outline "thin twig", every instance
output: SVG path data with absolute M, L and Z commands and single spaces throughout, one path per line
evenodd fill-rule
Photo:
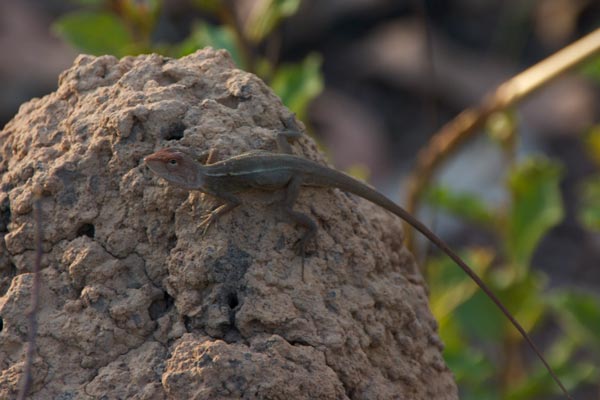
M 507 108 L 521 101 L 536 90 L 552 81 L 565 72 L 575 67 L 600 52 L 600 28 L 589 34 L 500 85 L 494 92 L 484 98 L 479 106 L 466 109 L 440 129 L 431 139 L 426 147 L 420 151 L 417 157 L 417 164 L 408 180 L 406 208 L 411 214 L 415 214 L 422 195 L 438 166 L 464 142 L 474 136 L 483 125 L 491 114 Z M 410 229 L 406 229 L 407 244 L 411 245 L 413 237 Z
M 40 271 L 42 255 L 42 228 L 41 205 L 40 197 L 36 196 L 34 203 L 35 243 L 35 258 L 33 268 L 33 281 L 31 289 L 31 304 L 27 314 L 29 325 L 28 336 L 28 340 L 24 370 L 23 374 L 21 387 L 18 398 L 20 400 L 25 400 L 29 392 L 32 381 L 32 373 L 33 361 L 36 351 L 37 317 L 37 312 L 39 304 L 40 280 Z

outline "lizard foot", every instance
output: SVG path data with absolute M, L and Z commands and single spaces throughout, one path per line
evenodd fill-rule
M 217 213 L 214 211 L 210 211 L 212 212 L 207 213 L 202 216 L 202 220 L 199 225 L 199 227 L 203 228 L 202 233 L 202 237 L 204 237 L 208 231 L 208 230 L 213 223 L 217 221 L 218 217 Z
M 293 247 L 296 253 L 301 259 L 301 271 L 302 281 L 306 283 L 305 276 L 305 265 L 306 251 L 305 247 L 306 243 L 306 239 L 307 238 L 303 237 L 296 242 Z
M 305 250 L 306 242 L 305 238 L 301 238 L 294 243 L 293 248 L 296 254 L 304 259 L 306 255 L 306 248 Z

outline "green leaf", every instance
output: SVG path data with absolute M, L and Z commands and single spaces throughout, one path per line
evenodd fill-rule
M 462 385 L 467 385 L 472 388 L 479 386 L 483 386 L 484 383 L 489 381 L 494 375 L 495 371 L 495 367 L 484 353 L 477 349 L 465 346 L 455 351 L 444 351 L 444 358 L 448 366 L 452 371 L 458 383 Z
M 492 276 L 493 277 L 491 286 L 494 288 L 498 296 L 505 306 L 521 324 L 524 329 L 528 332 L 532 331 L 544 314 L 547 308 L 542 295 L 543 288 L 546 286 L 547 279 L 544 274 L 531 271 L 527 274 L 519 279 L 514 279 L 514 274 L 508 264 L 493 271 Z M 505 322 L 508 329 L 505 334 L 511 337 L 516 341 L 522 341 L 523 339 L 518 331 L 505 318 Z
M 133 39 L 129 31 L 120 19 L 111 13 L 100 12 L 76 11 L 65 15 L 59 19 L 53 24 L 52 29 L 59 36 L 81 51 L 95 55 L 111 54 L 120 57 L 128 54 L 133 47 Z
M 441 330 L 446 322 L 453 318 L 453 312 L 462 304 L 471 298 L 478 289 L 477 285 L 451 260 L 445 256 L 441 256 L 429 260 L 427 267 L 428 284 L 430 289 L 430 306 L 433 313 L 439 323 Z M 471 249 L 461 255 L 465 260 L 479 276 L 482 276 L 491 265 L 494 258 L 495 254 L 492 250 L 484 248 Z
M 496 367 L 491 361 L 480 349 L 472 347 L 470 343 L 466 342 L 465 338 L 458 323 L 451 318 L 444 326 L 440 326 L 440 335 L 442 336 L 445 346 L 443 354 L 448 367 L 452 370 L 454 376 L 461 389 L 461 399 L 478 398 L 477 395 L 481 393 L 484 387 L 489 395 L 498 391 L 490 390 L 489 382 L 493 379 L 496 372 Z M 490 397 L 495 399 L 498 397 Z
M 107 0 L 71 0 L 72 3 L 76 3 L 80 5 L 90 7 L 92 6 L 99 7 L 105 4 Z
M 596 165 L 600 165 L 600 125 L 596 125 L 587 131 L 584 137 L 585 150 L 596 164 Z
M 128 25 L 132 27 L 132 31 L 136 32 L 136 37 L 141 41 L 145 43 L 147 47 L 150 47 L 151 37 L 157 23 L 162 5 L 162 0 L 125 0 L 121 2 L 121 6 L 118 14 L 126 21 Z
M 600 82 L 600 57 L 595 57 L 595 58 L 583 65 L 581 69 L 583 74 L 593 79 L 598 82 Z
M 554 342 L 551 347 L 545 351 L 545 355 L 548 362 L 569 391 L 573 391 L 576 387 L 584 383 L 592 383 L 598 380 L 598 367 L 587 361 L 572 358 L 578 348 L 570 336 L 562 336 Z M 505 396 L 512 400 L 528 400 L 534 398 L 541 398 L 546 397 L 552 394 L 560 394 L 561 391 L 548 373 L 546 369 L 540 362 L 536 362 L 533 371 L 520 384 L 509 387 Z
M 429 189 L 425 195 L 425 200 L 428 204 L 436 207 L 452 215 L 483 225 L 488 226 L 492 225 L 495 219 L 492 211 L 487 206 L 481 198 L 474 194 L 454 192 L 447 187 L 437 186 Z
M 487 295 L 478 289 L 476 293 L 456 309 L 455 317 L 459 322 L 465 335 L 482 342 L 502 343 L 506 338 L 511 337 L 516 341 L 523 340 L 520 335 L 510 322 Z M 515 317 L 526 331 L 531 331 L 544 313 L 545 305 L 541 296 L 541 289 L 544 285 L 545 279 L 541 274 L 529 274 L 520 280 L 511 282 L 510 286 L 504 287 L 497 280 L 498 272 L 508 268 L 506 267 L 493 270 L 487 275 L 494 279 L 487 279 L 487 284 L 505 306 Z
M 344 170 L 345 173 L 353 177 L 358 180 L 364 181 L 368 181 L 370 176 L 370 171 L 368 165 L 359 163 L 351 165 Z
M 253 42 L 257 43 L 264 39 L 279 23 L 282 19 L 293 15 L 297 10 L 300 4 L 300 0 L 259 0 L 252 3 L 254 4 L 251 12 L 247 19 L 246 29 L 245 30 L 248 37 Z
M 518 126 L 516 114 L 512 109 L 492 113 L 488 118 L 486 122 L 486 129 L 489 137 L 497 143 L 506 151 L 513 151 L 515 147 Z
M 487 343 L 500 343 L 506 331 L 506 317 L 501 313 L 490 299 L 482 291 L 476 291 L 473 296 L 456 309 L 455 316 L 460 323 L 463 333 L 469 337 Z
M 527 400 L 539 398 L 545 398 L 553 394 L 558 395 L 562 393 L 560 389 L 552 379 L 545 368 L 539 367 L 536 372 L 528 375 L 526 380 L 520 385 L 508 388 L 506 398 L 513 400 Z M 570 366 L 566 366 L 562 368 L 553 368 L 560 377 L 562 382 L 566 387 L 570 391 L 585 382 L 593 383 L 592 377 L 597 375 L 597 370 L 592 363 L 578 362 Z
M 444 357 L 455 357 L 459 359 L 463 353 L 466 353 L 469 348 L 470 344 L 467 340 L 467 338 L 462 334 L 460 326 L 457 321 L 451 318 L 447 318 L 438 328 L 438 333 L 444 344 Z M 460 359 L 456 361 L 460 363 Z M 475 356 L 475 353 L 471 354 Z
M 177 48 L 175 52 L 176 58 L 190 54 L 199 49 L 209 46 L 218 49 L 224 49 L 228 51 L 237 65 L 243 68 L 243 63 L 237 48 L 234 33 L 230 27 L 224 25 L 218 26 L 211 25 L 203 22 L 195 24 L 190 34 Z
M 562 170 L 560 164 L 543 157 L 532 157 L 519 165 L 509 174 L 508 187 L 510 191 L 512 200 L 508 218 L 508 227 L 505 237 L 509 257 L 521 268 L 528 266 L 532 255 L 543 236 L 553 227 L 563 219 L 563 206 L 559 186 Z
M 578 211 L 578 217 L 581 223 L 587 228 L 593 231 L 600 231 L 600 174 L 587 179 L 581 184 L 579 192 L 580 194 L 580 203 Z
M 212 12 L 216 12 L 218 10 L 222 7 L 222 0 L 192 0 L 192 3 L 196 6 L 204 10 Z
M 307 56 L 301 63 L 291 64 L 285 64 L 279 67 L 275 72 L 271 82 L 271 86 L 275 92 L 282 100 L 285 105 L 297 114 L 299 119 L 305 119 L 308 104 L 323 90 L 323 79 L 320 69 L 322 61 L 320 55 L 313 53 Z
M 589 348 L 594 349 L 597 353 L 597 358 L 600 357 L 600 296 L 589 293 L 569 291 L 564 291 L 553 294 L 549 299 L 549 302 L 554 308 L 563 328 L 574 340 L 576 339 L 582 344 Z

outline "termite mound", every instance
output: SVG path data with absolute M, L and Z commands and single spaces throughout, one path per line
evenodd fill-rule
M 292 246 L 301 233 L 297 228 L 281 222 L 272 197 L 261 193 L 245 193 L 245 204 L 226 216 L 203 237 L 198 221 L 211 206 L 211 200 L 171 186 L 155 177 L 143 164 L 143 157 L 167 145 L 186 146 L 201 152 L 215 147 L 223 158 L 254 149 L 274 150 L 274 133 L 289 112 L 260 78 L 236 68 L 226 52 L 206 49 L 178 60 L 152 55 L 125 58 L 80 56 L 60 77 L 57 91 L 26 103 L 0 133 L 0 398 L 15 398 L 23 370 L 34 251 L 33 193 L 41 193 L 43 240 L 41 307 L 31 395 L 35 399 L 61 398 L 216 399 L 222 398 L 325 399 L 457 399 L 455 383 L 441 356 L 442 347 L 427 302 L 425 285 L 410 255 L 402 245 L 401 221 L 367 202 L 335 190 L 305 189 L 296 206 L 319 222 L 319 231 L 305 261 L 306 281 L 301 279 L 301 263 Z M 296 153 L 323 162 L 312 140 L 306 137 L 293 147 Z

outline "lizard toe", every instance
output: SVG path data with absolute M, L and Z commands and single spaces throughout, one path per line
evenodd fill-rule
M 208 231 L 210 227 L 216 219 L 214 212 L 211 212 L 206 214 L 202 217 L 202 221 L 200 222 L 199 227 L 203 228 L 202 233 L 202 237 L 204 237 Z

